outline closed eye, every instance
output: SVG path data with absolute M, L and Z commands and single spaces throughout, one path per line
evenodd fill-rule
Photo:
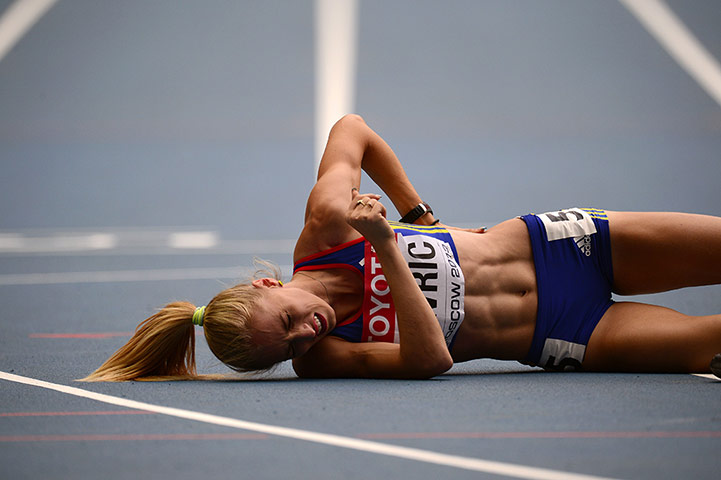
M 286 324 L 287 332 L 289 335 L 292 329 L 292 318 L 290 314 L 286 313 Z M 289 358 L 294 358 L 295 354 L 295 351 L 291 340 L 289 344 L 288 352 Z

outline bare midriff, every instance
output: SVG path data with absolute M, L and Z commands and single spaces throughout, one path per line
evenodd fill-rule
M 537 307 L 537 285 L 532 251 L 527 227 L 521 219 L 510 219 L 481 234 L 455 230 L 451 231 L 465 279 L 465 318 L 459 330 L 451 353 L 455 362 L 460 362 L 480 358 L 493 358 L 505 360 L 523 360 L 530 348 L 535 328 Z

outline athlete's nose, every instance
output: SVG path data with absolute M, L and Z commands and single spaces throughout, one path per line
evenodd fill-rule
M 307 352 L 312 345 L 316 335 L 315 330 L 307 324 L 300 325 L 291 332 L 291 341 L 296 356 L 300 356 Z
M 292 340 L 297 341 L 301 341 L 310 339 L 315 338 L 316 332 L 314 328 L 310 325 L 306 323 L 302 323 L 292 330 L 291 335 Z

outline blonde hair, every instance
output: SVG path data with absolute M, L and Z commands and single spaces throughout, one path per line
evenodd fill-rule
M 130 340 L 96 370 L 80 381 L 177 380 L 191 380 L 205 378 L 197 375 L 195 360 L 195 332 L 192 320 L 196 307 L 189 302 L 174 302 L 167 305 L 154 315 L 143 321 L 137 328 Z M 204 334 L 209 347 L 215 356 L 234 371 L 244 372 L 269 369 L 272 365 L 262 360 L 252 341 L 252 332 L 250 322 L 253 310 L 263 296 L 262 290 L 250 284 L 238 284 L 219 293 L 208 304 L 204 313 L 203 326 Z M 265 274 L 280 280 L 280 273 L 276 266 L 256 260 L 267 269 L 257 271 L 254 277 Z

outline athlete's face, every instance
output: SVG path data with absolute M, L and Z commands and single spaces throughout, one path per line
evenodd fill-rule
M 336 326 L 335 312 L 329 304 L 317 296 L 300 288 L 280 286 L 277 281 L 270 279 L 262 279 L 252 282 L 255 287 L 264 289 L 264 296 L 254 311 L 251 323 L 253 328 L 253 342 L 260 347 L 260 355 L 265 360 L 275 363 L 302 355 Z

